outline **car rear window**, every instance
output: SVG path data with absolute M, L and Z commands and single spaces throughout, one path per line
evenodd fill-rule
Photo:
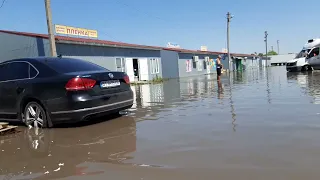
M 78 59 L 60 58 L 62 59 L 46 60 L 45 59 L 45 64 L 46 64 L 51 68 L 57 72 L 60 73 L 69 73 L 73 72 L 90 71 L 94 71 L 109 70 L 107 69 L 95 64 L 88 61 Z

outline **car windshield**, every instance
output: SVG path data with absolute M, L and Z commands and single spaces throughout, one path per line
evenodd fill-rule
M 294 58 L 296 59 L 306 57 L 308 53 L 310 50 L 311 49 L 305 49 L 301 50 L 301 52 Z
M 46 64 L 51 68 L 57 72 L 62 73 L 80 72 L 83 71 L 105 71 L 105 70 L 109 71 L 109 70 L 91 62 L 77 59 L 66 58 L 62 58 L 62 59 L 46 60 L 45 63 Z

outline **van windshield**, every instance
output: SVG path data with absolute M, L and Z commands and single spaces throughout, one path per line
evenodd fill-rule
M 305 49 L 301 50 L 301 52 L 294 58 L 296 59 L 306 57 L 308 53 L 310 50 L 311 49 Z

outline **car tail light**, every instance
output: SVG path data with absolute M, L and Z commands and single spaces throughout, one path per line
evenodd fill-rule
M 130 80 L 128 75 L 125 75 L 124 78 L 124 80 L 126 84 L 130 84 Z
M 87 78 L 74 78 L 70 80 L 69 80 L 65 87 L 66 89 L 66 90 L 70 91 L 74 91 L 85 90 L 91 89 L 95 86 L 96 82 L 95 80 Z

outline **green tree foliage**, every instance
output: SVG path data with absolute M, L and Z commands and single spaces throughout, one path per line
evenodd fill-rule
M 272 56 L 270 55 L 278 55 L 278 53 L 274 51 L 269 51 L 268 54 L 268 55 Z
M 269 51 L 268 54 L 268 56 L 277 55 L 278 55 L 277 52 L 273 51 Z M 265 54 L 261 53 L 259 53 L 258 56 L 265 56 Z

